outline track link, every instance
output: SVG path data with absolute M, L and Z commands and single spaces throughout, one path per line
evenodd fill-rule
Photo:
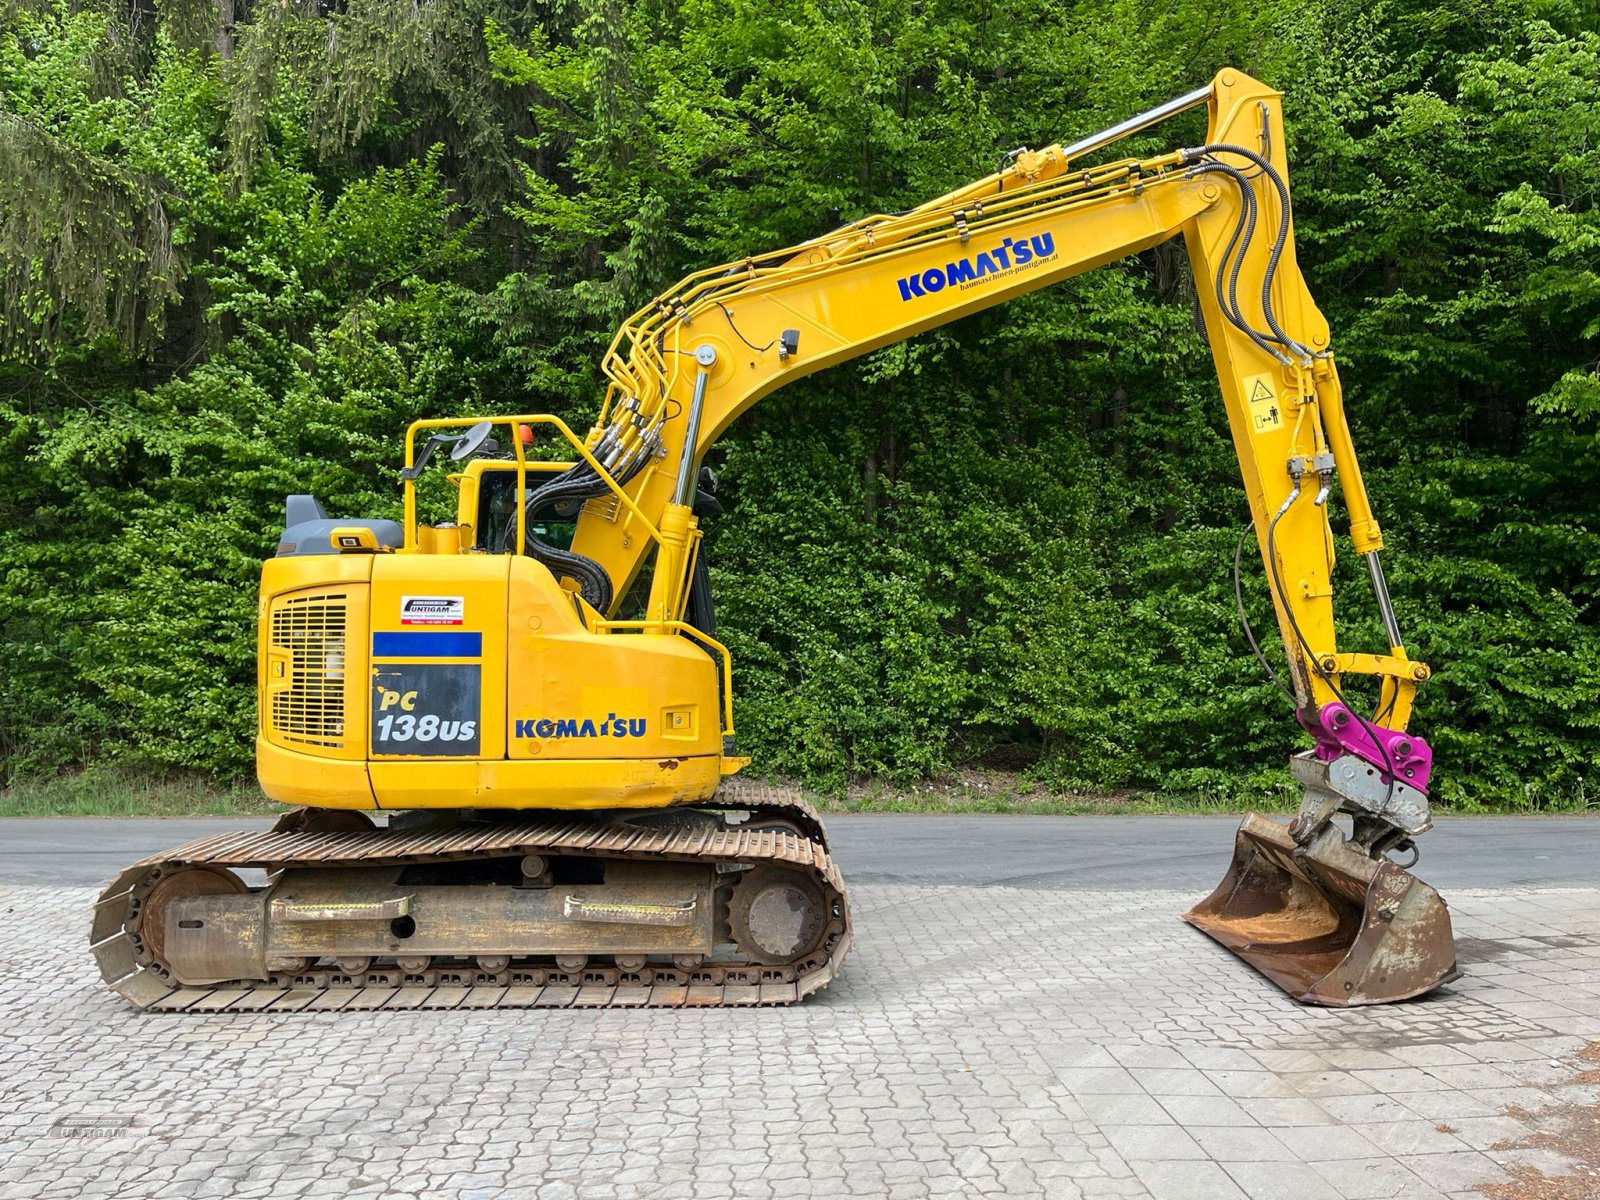
M 155 1011 L 215 1012 L 503 1008 L 752 1006 L 791 1004 L 826 986 L 836 975 L 850 947 L 850 919 L 845 885 L 823 842 L 794 831 L 822 830 L 819 816 L 797 794 L 763 788 L 760 793 L 724 790 L 707 807 L 749 809 L 748 827 L 680 828 L 570 819 L 461 824 L 444 830 L 230 833 L 199 839 L 133 864 L 108 885 L 95 905 L 90 932 L 91 950 L 108 986 L 137 1007 Z M 183 986 L 159 964 L 141 927 L 144 899 L 170 872 L 192 867 L 265 869 L 401 866 L 497 857 L 553 854 L 722 865 L 736 871 L 772 866 L 800 871 L 825 897 L 827 929 L 814 949 L 798 960 L 776 965 L 713 962 L 693 967 L 653 964 L 637 970 L 600 965 L 567 972 L 542 960 L 512 961 L 502 971 L 486 972 L 467 962 L 408 973 L 393 965 L 379 965 L 353 979 L 331 966 L 205 986 Z

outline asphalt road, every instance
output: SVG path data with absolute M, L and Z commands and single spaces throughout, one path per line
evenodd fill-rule
M 850 883 L 950 884 L 1070 890 L 1211 889 L 1221 877 L 1230 856 L 1236 817 L 1066 817 L 868 814 L 830 816 L 828 826 L 836 857 Z M 1600 887 L 1600 818 L 1443 818 L 1422 841 L 1423 857 L 1415 873 L 1438 888 Z M 158 819 L 44 818 L 0 820 L 0 882 L 87 886 L 106 881 L 131 862 L 184 841 L 232 829 L 269 827 L 270 821 L 235 818 Z

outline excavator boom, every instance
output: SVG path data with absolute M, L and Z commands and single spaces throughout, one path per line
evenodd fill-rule
M 1454 973 L 1448 917 L 1437 895 L 1387 858 L 1429 827 L 1430 749 L 1406 728 L 1426 666 L 1408 658 L 1383 577 L 1381 543 L 1348 427 L 1327 328 L 1296 263 L 1279 93 L 1231 69 L 1208 86 L 1076 143 L 1015 152 L 1001 170 L 905 212 L 867 216 L 803 244 L 699 271 L 630 316 L 601 363 L 607 389 L 600 417 L 583 438 L 549 414 L 421 421 L 406 434 L 403 523 L 329 520 L 311 497 L 292 498 L 284 539 L 262 574 L 258 774 L 269 796 L 300 807 L 272 834 L 187 847 L 130 868 L 102 896 L 92 938 L 107 981 L 137 1003 L 172 1008 L 290 991 L 483 989 L 499 1005 L 599 994 L 598 1002 L 769 1003 L 795 1001 L 833 977 L 850 942 L 848 903 L 816 815 L 792 797 L 757 799 L 726 781 L 746 764 L 735 747 L 729 654 L 715 638 L 698 520 L 714 504 L 698 487 L 703 454 L 743 412 L 786 383 L 1180 236 L 1187 249 L 1287 664 L 1286 695 L 1314 746 L 1291 761 L 1306 797 L 1292 825 L 1247 819 L 1228 878 L 1186 918 L 1305 1002 L 1360 1005 L 1420 994 Z M 1339 650 L 1333 606 L 1334 543 L 1326 505 L 1336 481 L 1385 626 L 1382 653 Z M 1205 142 L 1150 157 L 1088 162 L 1118 139 L 1204 104 Z M 454 522 L 420 523 L 415 482 L 444 448 L 462 463 Z M 571 448 L 570 466 L 534 462 L 525 447 L 539 429 Z M 1360 715 L 1345 687 L 1366 675 L 1378 683 L 1373 715 Z M 649 562 L 642 617 L 618 616 Z M 265 890 L 240 883 L 238 867 L 269 870 Z M 377 831 L 359 810 L 406 809 Z

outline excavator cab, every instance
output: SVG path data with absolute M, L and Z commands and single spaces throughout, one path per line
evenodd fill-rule
M 523 492 L 514 460 L 477 460 L 470 469 L 475 492 L 476 516 L 474 549 L 486 553 L 497 553 L 508 543 L 507 532 L 516 522 Z M 566 511 L 554 507 L 533 514 L 529 531 L 546 544 L 562 549 L 569 548 L 575 532 L 580 504 L 570 501 Z M 569 462 L 526 463 L 526 472 L 533 486 L 552 479 L 569 468 Z

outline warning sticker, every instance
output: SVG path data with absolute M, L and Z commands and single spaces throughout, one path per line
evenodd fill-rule
M 401 598 L 400 623 L 407 626 L 418 625 L 461 625 L 464 621 L 464 598 L 460 596 L 407 596 Z
M 1283 413 L 1272 376 L 1268 372 L 1247 377 L 1243 385 L 1250 415 L 1253 433 L 1259 434 L 1273 431 L 1282 427 L 1284 423 Z

